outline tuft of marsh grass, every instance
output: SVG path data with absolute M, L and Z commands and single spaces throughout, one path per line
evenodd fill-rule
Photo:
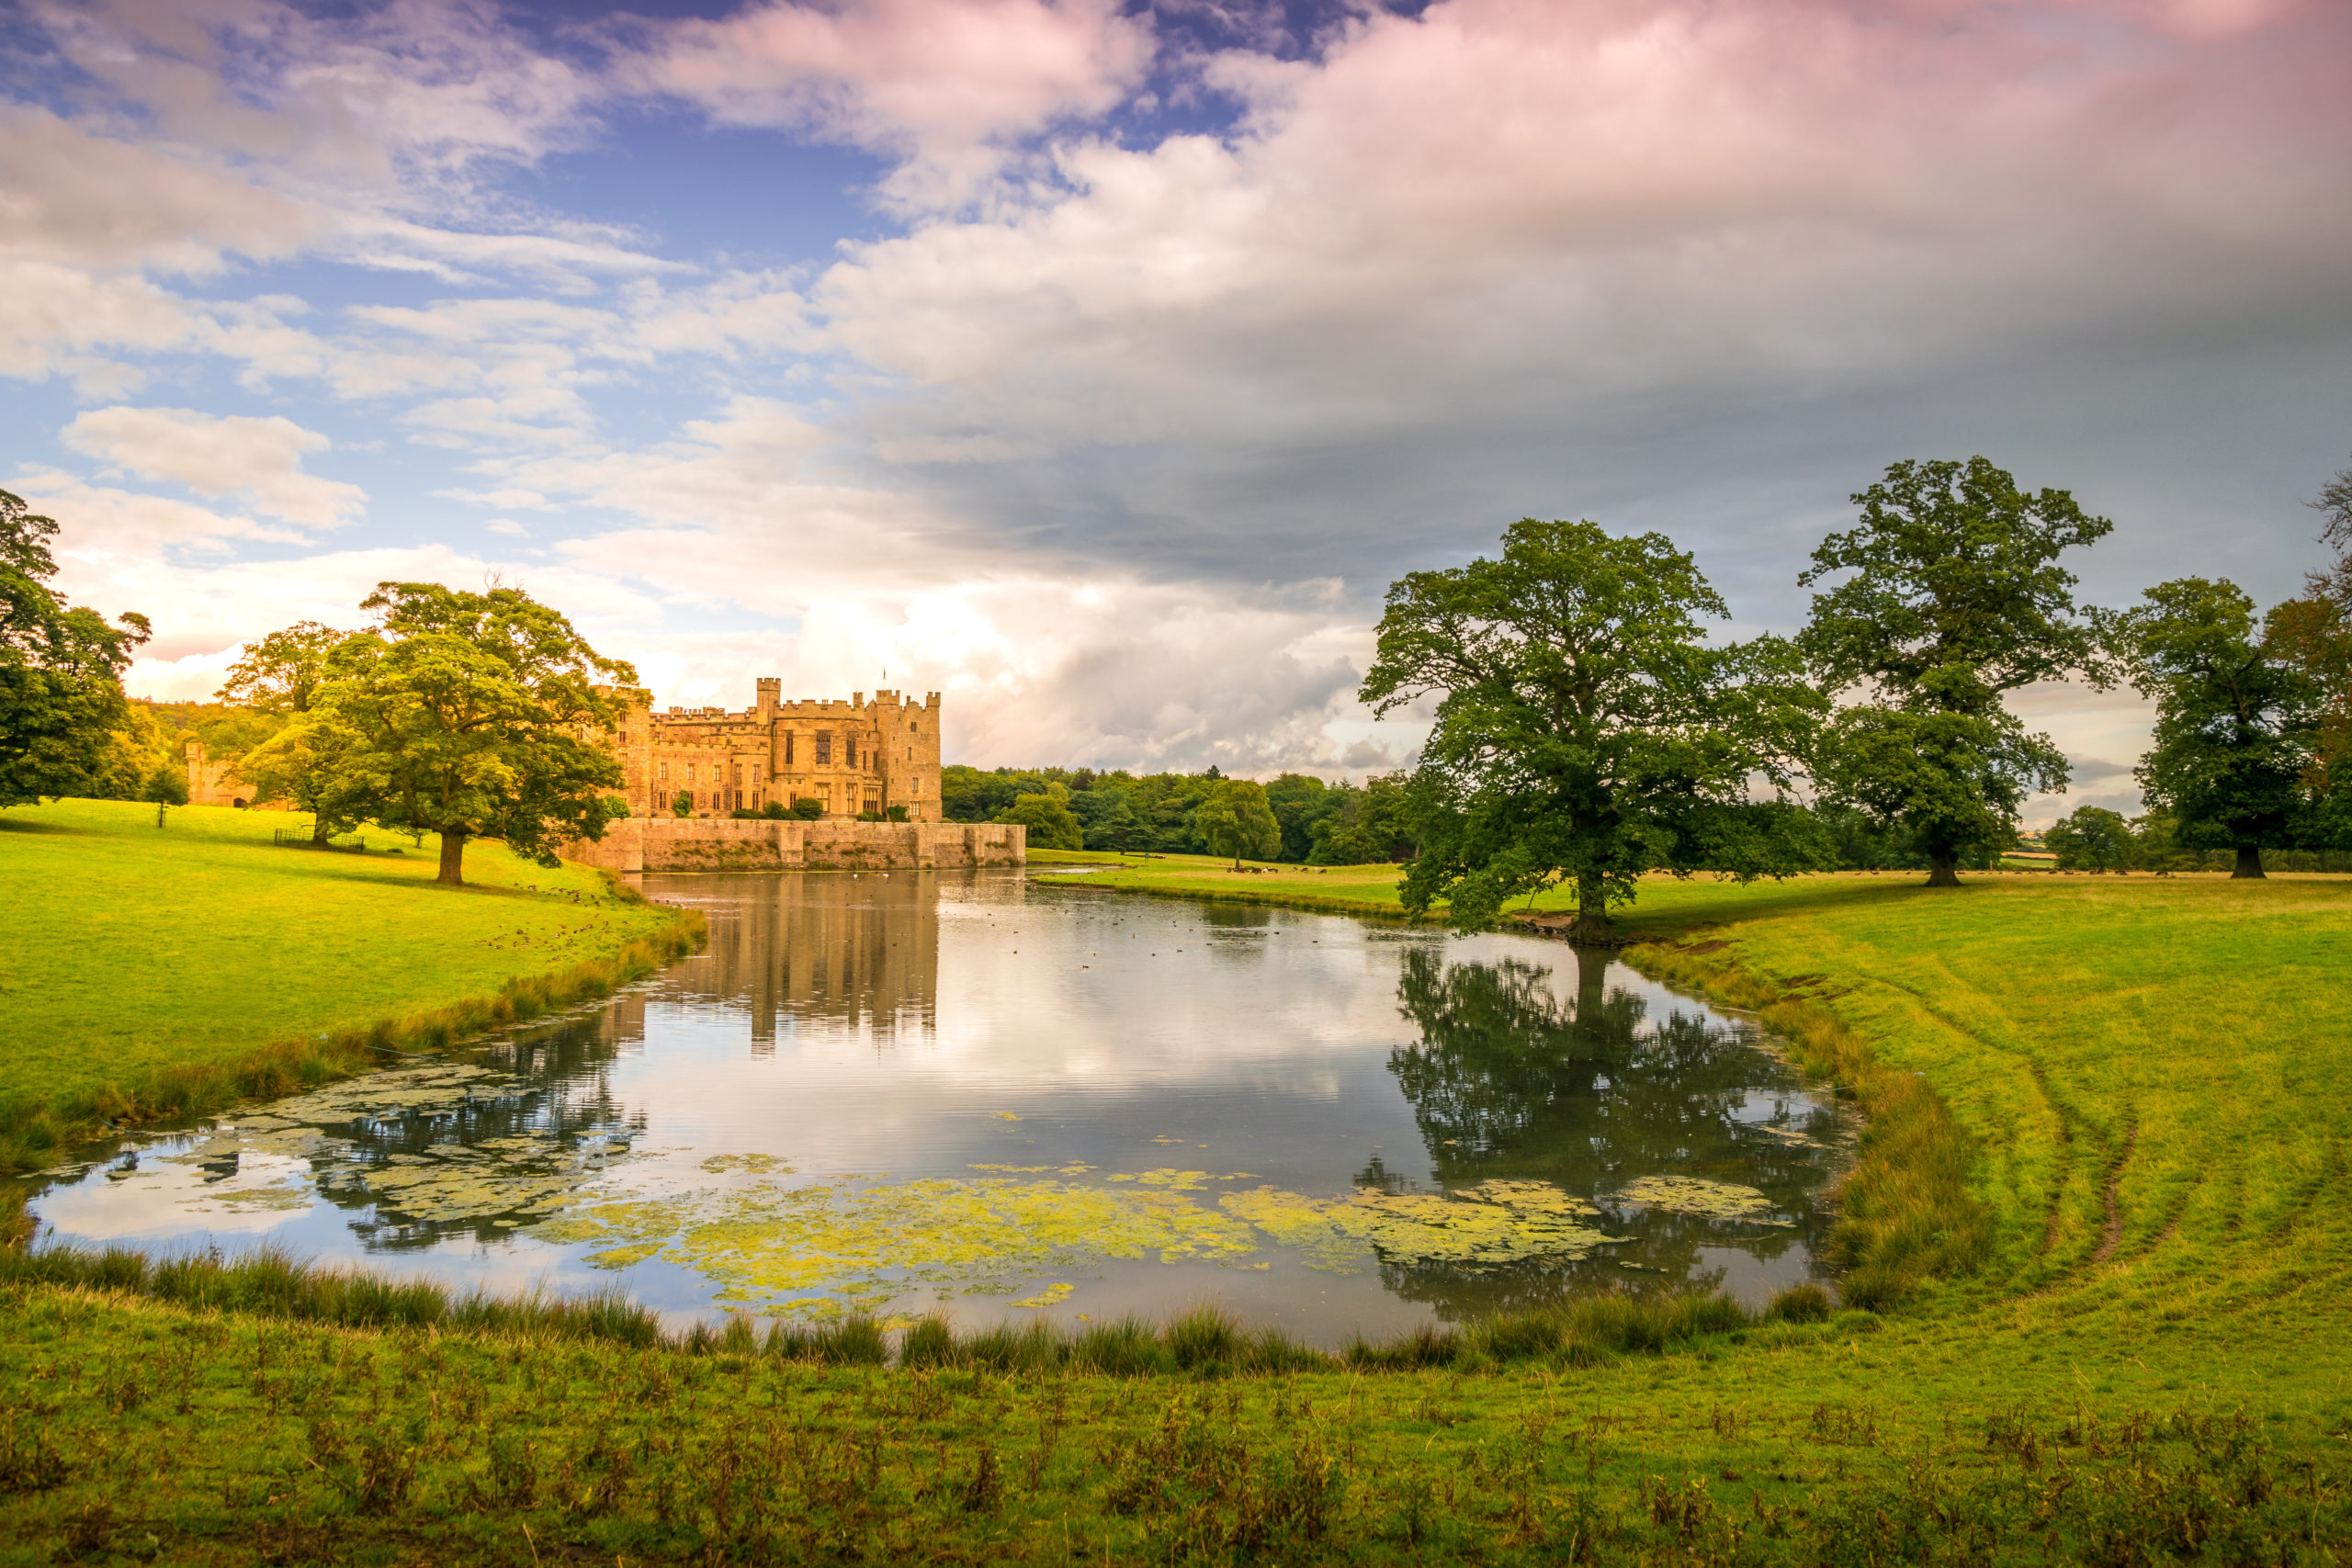
M 615 1291 L 573 1298 L 537 1292 L 502 1297 L 477 1292 L 461 1295 L 432 1281 L 391 1280 L 370 1272 L 307 1263 L 267 1247 L 232 1259 L 211 1251 L 154 1258 L 127 1248 L 45 1247 L 0 1251 L 0 1285 L 48 1286 L 145 1297 L 189 1310 L 326 1323 L 345 1327 L 413 1329 L 514 1337 L 537 1342 L 598 1341 L 643 1348 L 666 1342 L 657 1315 Z
M 1766 1320 L 1800 1324 L 1826 1321 L 1833 1314 L 1834 1304 L 1827 1292 L 1816 1284 L 1804 1283 L 1790 1287 L 1777 1293 L 1768 1304 L 1763 1314 Z

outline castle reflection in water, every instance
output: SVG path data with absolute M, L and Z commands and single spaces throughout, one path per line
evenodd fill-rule
M 656 987 L 628 997 L 627 1017 L 616 1021 L 616 1043 L 626 1053 L 642 1040 L 646 998 L 746 1010 L 754 1059 L 773 1056 L 778 1037 L 811 1026 L 883 1044 L 927 1041 L 936 1028 L 941 907 L 934 874 L 906 872 L 847 876 L 708 875 L 657 878 L 656 897 L 705 908 L 711 924 L 707 952 L 668 968 Z

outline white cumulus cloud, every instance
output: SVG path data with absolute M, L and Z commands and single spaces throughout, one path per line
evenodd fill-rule
M 69 448 L 147 479 L 174 481 L 209 498 L 235 496 L 255 510 L 304 527 L 333 528 L 357 520 L 367 501 L 361 487 L 301 471 L 305 456 L 329 449 L 330 439 L 281 416 L 220 416 L 182 408 L 141 408 L 119 405 L 84 412 L 66 426 L 62 438 Z

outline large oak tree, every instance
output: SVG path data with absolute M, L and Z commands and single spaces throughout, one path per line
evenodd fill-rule
M 573 838 L 599 839 L 608 818 L 605 796 L 623 783 L 620 767 L 603 738 L 619 726 L 623 705 L 601 688 L 635 685 L 633 668 L 597 654 L 561 615 L 509 586 L 468 593 L 435 584 L 385 582 L 360 607 L 378 613 L 378 625 L 334 645 L 302 723 L 332 730 L 314 749 L 333 762 L 324 807 L 337 818 L 439 834 L 441 883 L 461 885 L 463 845 L 474 837 L 492 838 L 551 865 L 555 845 Z
M 1617 538 L 1591 523 L 1526 520 L 1508 530 L 1499 558 L 1408 575 L 1391 586 L 1363 698 L 1381 714 L 1433 696 L 1436 717 L 1415 779 L 1422 847 L 1401 888 L 1406 907 L 1422 910 L 1442 898 L 1464 930 L 1493 923 L 1508 898 L 1565 879 L 1577 889 L 1579 939 L 1608 940 L 1608 906 L 1630 901 L 1643 874 L 1713 869 L 1747 878 L 1826 864 L 1827 840 L 1798 807 L 1752 798 L 1755 780 L 1784 786 L 1820 706 L 1788 645 L 1773 638 L 1708 648 L 1701 617 L 1726 617 L 1728 609 L 1685 554 L 1658 534 Z
M 1861 510 L 1858 527 L 1826 538 L 1799 581 L 1806 586 L 1840 579 L 1813 598 L 1811 619 L 1797 641 L 1828 692 L 1858 695 L 1826 728 L 1815 773 L 1825 795 L 1903 832 L 1930 863 L 1930 886 L 1955 886 L 1962 854 L 2003 846 L 2028 793 L 2064 789 L 2069 778 L 2064 755 L 2045 735 L 2030 734 L 2003 704 L 2004 694 L 2038 682 L 2082 677 L 2102 686 L 2112 679 L 2095 625 L 2074 603 L 2075 578 L 2055 564 L 2058 555 L 2107 535 L 2112 523 L 2084 513 L 2066 491 L 2022 491 L 2008 473 L 1979 456 L 1965 461 L 1898 461 L 1853 501 Z

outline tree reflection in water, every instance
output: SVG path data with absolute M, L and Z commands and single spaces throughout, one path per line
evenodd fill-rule
M 445 1215 L 439 1204 L 405 1203 L 399 1192 L 379 1193 L 363 1185 L 368 1171 L 455 1147 L 481 1152 L 466 1168 L 491 1196 L 505 1186 L 519 1192 L 543 1190 L 551 1179 L 574 1187 L 605 1168 L 604 1151 L 620 1148 L 644 1129 L 643 1112 L 627 1112 L 612 1094 L 607 1068 L 624 1048 L 643 1039 L 643 998 L 626 993 L 592 1014 L 533 1027 L 483 1054 L 483 1065 L 510 1070 L 485 1080 L 456 1103 L 369 1114 L 329 1130 L 337 1145 L 312 1160 L 319 1195 L 347 1212 L 373 1211 L 353 1220 L 351 1228 L 368 1252 L 413 1251 L 462 1236 L 482 1243 L 502 1240 L 539 1216 L 492 1201 L 492 1212 Z
M 1419 947 L 1405 953 L 1397 999 L 1421 1040 L 1391 1053 L 1389 1066 L 1410 1105 L 1439 1184 L 1458 1190 L 1495 1178 L 1549 1180 L 1600 1207 L 1607 1233 L 1635 1238 L 1581 1261 L 1529 1264 L 1490 1273 L 1383 1260 L 1383 1280 L 1405 1298 L 1433 1303 L 1443 1316 L 1521 1308 L 1598 1288 L 1639 1288 L 1644 1281 L 1713 1287 L 1724 1270 L 1701 1267 L 1700 1248 L 1738 1247 L 1762 1259 L 1798 1259 L 1829 1222 L 1816 1196 L 1834 1155 L 1838 1113 L 1747 1029 L 1675 1010 L 1656 1021 L 1639 992 L 1608 985 L 1606 951 L 1577 948 L 1574 1002 L 1565 1002 L 1550 969 L 1522 962 L 1447 963 L 1439 950 Z M 1614 1197 L 1628 1180 L 1652 1174 L 1678 1174 L 1753 1187 L 1769 1196 L 1792 1225 L 1770 1227 L 1627 1207 Z M 1376 1157 L 1357 1180 L 1394 1191 L 1405 1186 Z

